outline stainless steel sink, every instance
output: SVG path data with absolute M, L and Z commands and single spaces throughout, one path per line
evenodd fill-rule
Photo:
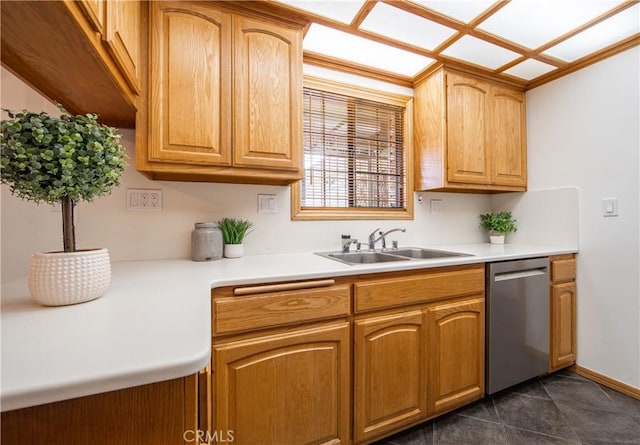
M 473 256 L 471 255 L 462 253 L 446 251 L 418 248 L 401 248 L 403 249 L 393 250 L 389 251 L 388 253 L 399 256 L 420 259 L 447 258 L 445 257 Z
M 316 253 L 319 255 L 328 258 L 343 262 L 347 264 L 365 264 L 400 261 L 407 261 L 408 258 L 388 254 L 379 252 L 351 252 L 347 253 L 335 252 L 328 252 L 326 253 Z
M 429 249 L 417 248 L 412 247 L 410 248 L 404 248 L 395 250 L 383 251 L 347 252 L 349 253 L 337 252 L 318 252 L 315 254 L 351 265 L 358 264 L 367 264 L 402 261 L 407 261 L 411 259 L 432 259 L 465 256 L 473 256 L 471 255 L 462 253 Z

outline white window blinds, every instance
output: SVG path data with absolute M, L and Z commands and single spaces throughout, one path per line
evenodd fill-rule
M 303 146 L 304 150 L 304 178 L 301 184 L 301 208 L 404 208 L 406 201 L 406 170 L 404 148 L 404 108 L 392 105 L 313 89 L 304 88 Z

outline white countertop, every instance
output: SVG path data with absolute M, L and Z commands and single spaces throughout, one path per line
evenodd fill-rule
M 209 362 L 211 349 L 210 289 L 221 286 L 341 276 L 487 262 L 576 252 L 578 249 L 519 245 L 462 244 L 454 245 L 424 246 L 470 254 L 475 256 L 425 260 L 416 260 L 351 266 L 312 254 L 269 254 L 199 263 L 186 260 L 131 261 L 112 263 L 112 282 L 106 294 L 97 300 L 77 305 L 60 307 L 42 307 L 30 298 L 25 279 L 2 283 L 1 320 L 2 347 L 0 401 L 2 411 L 6 411 L 181 377 L 196 373 Z

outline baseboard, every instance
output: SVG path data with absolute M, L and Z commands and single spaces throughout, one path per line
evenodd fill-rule
M 577 374 L 620 392 L 640 400 L 640 389 L 634 387 L 621 382 L 604 375 L 578 365 L 572 365 L 569 369 Z

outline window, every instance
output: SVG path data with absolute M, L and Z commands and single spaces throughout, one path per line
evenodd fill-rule
M 411 119 L 411 98 L 376 92 L 326 81 L 306 78 L 303 98 L 303 154 L 304 178 L 292 187 L 292 219 L 412 219 L 410 160 L 411 132 L 407 124 Z

